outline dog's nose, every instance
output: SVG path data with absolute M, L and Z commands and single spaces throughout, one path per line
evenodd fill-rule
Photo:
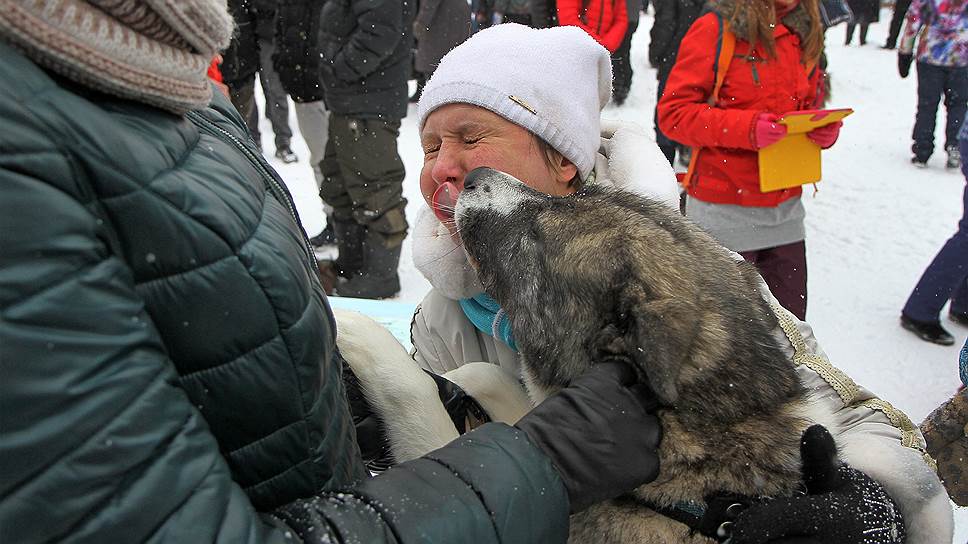
M 474 169 L 465 176 L 463 188 L 464 191 L 471 191 L 477 188 L 479 179 L 493 169 L 485 167 L 479 167 Z

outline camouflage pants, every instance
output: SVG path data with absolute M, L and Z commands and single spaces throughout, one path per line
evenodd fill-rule
M 329 119 L 329 136 L 321 166 L 322 179 L 320 194 L 322 200 L 332 206 L 335 221 L 353 221 L 382 236 L 386 248 L 402 245 L 408 228 L 405 212 L 406 200 L 402 195 L 402 185 L 405 175 L 405 169 L 397 149 L 400 122 L 369 118 L 358 118 L 332 114 Z

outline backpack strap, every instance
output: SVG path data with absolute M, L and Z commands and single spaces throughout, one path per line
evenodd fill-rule
M 718 30 L 715 61 L 713 66 L 714 84 L 711 94 L 707 99 L 707 103 L 714 107 L 718 101 L 719 95 L 725 76 L 734 54 L 736 38 L 735 34 L 729 30 L 728 24 L 718 12 L 712 11 L 717 20 Z M 692 152 L 688 169 L 682 180 L 683 187 L 688 188 L 691 183 L 701 148 L 695 147 Z

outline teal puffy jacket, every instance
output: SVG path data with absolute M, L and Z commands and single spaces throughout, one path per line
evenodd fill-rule
M 45 72 L 12 48 L 0 45 L 0 313 L 0 542 L 282 542 L 302 535 L 335 542 L 552 542 L 566 539 L 568 505 L 564 487 L 548 460 L 515 428 L 492 423 L 439 451 L 370 479 L 365 478 L 337 364 L 333 357 L 335 326 L 289 194 L 247 138 L 243 122 L 227 100 L 217 94 L 210 108 L 180 117 L 143 105 L 102 95 Z M 298 533 L 283 522 L 279 507 L 311 513 Z

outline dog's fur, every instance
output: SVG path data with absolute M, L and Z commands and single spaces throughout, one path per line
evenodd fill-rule
M 511 176 L 485 168 L 470 173 L 457 205 L 456 220 L 467 253 L 484 286 L 508 314 L 522 358 L 523 378 L 536 403 L 563 387 L 597 361 L 618 357 L 629 361 L 661 401 L 660 419 L 665 433 L 660 447 L 660 474 L 657 480 L 634 491 L 635 498 L 668 508 L 682 501 L 702 502 L 707 495 L 722 492 L 751 496 L 791 494 L 800 482 L 800 436 L 810 424 L 805 410 L 805 394 L 793 367 L 772 334 L 778 320 L 758 291 L 759 280 L 753 266 L 737 261 L 712 238 L 668 207 L 632 193 L 590 186 L 570 197 L 552 197 L 535 191 Z M 627 499 L 600 504 L 572 518 L 572 542 L 713 542 L 700 535 L 690 535 L 686 527 Z

